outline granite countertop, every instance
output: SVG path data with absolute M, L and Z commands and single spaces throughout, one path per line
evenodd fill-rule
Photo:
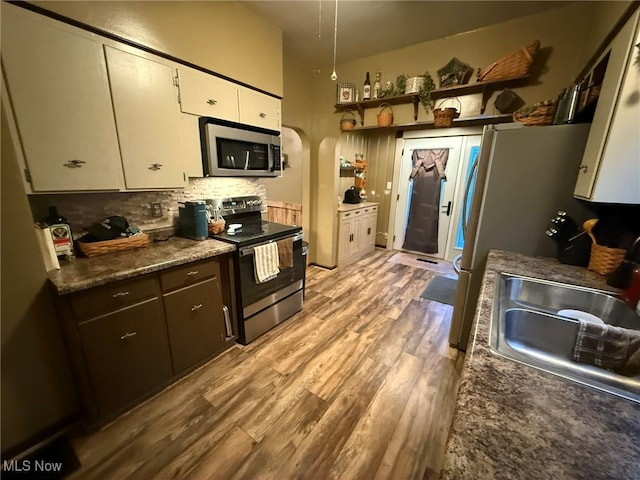
M 48 272 L 48 277 L 56 289 L 59 296 L 75 292 L 116 281 L 130 278 L 190 262 L 208 258 L 235 251 L 235 245 L 212 239 L 197 241 L 179 237 L 172 237 L 167 240 L 158 242 L 152 242 L 149 246 L 93 257 L 80 257 L 75 260 L 61 263 L 61 269 Z
M 364 208 L 375 206 L 380 204 L 373 202 L 363 202 L 356 204 L 351 204 L 340 202 L 338 207 L 338 211 L 341 212 L 349 211 Z
M 503 251 L 492 251 L 489 255 L 470 342 L 461 377 L 452 426 L 447 443 L 441 479 L 555 479 L 640 479 L 640 404 L 591 388 L 498 356 L 488 349 L 489 327 L 496 272 L 505 272 L 598 288 L 607 288 L 604 278 L 584 268 L 564 265 L 551 258 L 532 257 Z

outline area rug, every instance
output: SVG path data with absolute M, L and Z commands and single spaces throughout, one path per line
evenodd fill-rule
M 425 289 L 421 295 L 422 298 L 433 301 L 450 305 L 454 305 L 457 285 L 457 279 L 440 276 L 437 276 L 429 281 Z
M 390 257 L 388 261 L 426 270 L 430 270 L 440 275 L 449 276 L 455 276 L 455 272 L 453 268 L 452 263 L 446 260 L 417 255 L 416 253 L 399 252 Z

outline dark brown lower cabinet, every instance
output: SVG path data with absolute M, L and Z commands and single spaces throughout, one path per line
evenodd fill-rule
M 96 401 L 98 416 L 105 416 L 126 406 L 153 389 L 169 381 L 173 374 L 171 366 L 169 346 L 161 302 L 158 297 L 79 324 L 78 328 Z
M 189 287 L 183 288 L 163 295 L 165 310 L 173 363 L 174 373 L 180 373 L 225 348 L 227 343 L 223 309 L 222 294 L 219 279 L 214 277 Z
M 107 422 L 234 344 L 237 337 L 237 315 L 234 309 L 233 271 L 230 255 L 211 258 L 58 297 L 58 304 L 65 338 L 81 400 L 85 408 L 86 428 L 95 428 Z

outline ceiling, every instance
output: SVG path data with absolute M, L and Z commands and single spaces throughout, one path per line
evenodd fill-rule
M 359 0 L 338 0 L 338 23 L 336 63 L 338 64 L 423 42 L 468 31 L 562 6 L 573 2 L 565 1 L 419 1 L 391 0 L 381 1 Z M 336 0 L 293 0 L 285 1 L 258 0 L 239 2 L 283 31 L 283 47 L 285 55 L 295 58 L 304 65 L 312 69 L 329 71 L 333 62 L 333 44 Z

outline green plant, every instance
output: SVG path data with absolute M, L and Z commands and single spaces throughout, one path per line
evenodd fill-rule
M 409 76 L 405 74 L 401 74 L 397 77 L 396 82 L 396 86 L 395 95 L 400 95 L 404 94 L 406 86 L 406 80 Z
M 420 89 L 418 93 L 420 100 L 427 113 L 434 108 L 434 102 L 431 96 L 431 91 L 435 89 L 435 84 L 429 72 L 425 70 L 425 73 L 421 76 L 424 78 L 424 82 Z

